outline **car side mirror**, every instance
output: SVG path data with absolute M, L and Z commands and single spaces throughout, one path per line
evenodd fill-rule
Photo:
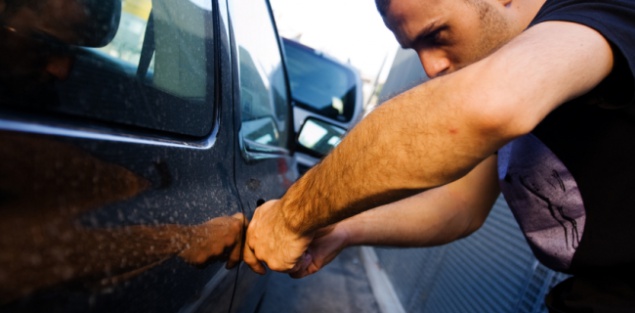
M 326 155 L 336 146 L 340 143 L 346 131 L 345 129 L 330 123 L 314 118 L 307 118 L 303 124 L 298 136 L 298 144 L 303 150 L 312 155 L 319 158 Z
M 239 133 L 240 138 L 239 143 L 244 157 L 248 160 L 254 160 L 271 158 L 271 154 L 276 154 L 283 155 L 289 152 L 285 149 L 277 147 L 280 136 L 277 124 L 271 116 L 266 116 L 251 120 L 243 121 Z

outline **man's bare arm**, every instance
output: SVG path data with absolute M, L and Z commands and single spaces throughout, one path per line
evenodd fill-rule
M 612 52 L 608 43 L 599 33 L 587 27 L 567 22 L 546 22 L 531 28 L 488 57 L 456 72 L 431 80 L 408 91 L 381 106 L 359 123 L 333 152 L 289 189 L 283 198 L 255 215 L 249 228 L 244 261 L 257 268 L 255 260 L 265 261 L 273 270 L 290 271 L 296 269 L 316 230 L 361 212 L 458 179 L 509 141 L 530 131 L 550 112 L 563 102 L 587 92 L 607 76 L 612 67 Z
M 499 193 L 496 165 L 496 156 L 492 155 L 462 178 L 446 185 L 434 188 L 407 198 L 373 209 L 358 214 L 340 222 L 341 226 L 345 228 L 349 236 L 348 245 L 420 246 L 433 246 L 448 243 L 466 236 L 477 230 L 482 225 L 489 213 Z
M 488 158 L 463 177 L 453 182 L 380 207 L 368 210 L 335 224 L 319 230 L 307 250 L 311 262 L 304 268 L 289 274 L 293 277 L 298 278 L 313 274 L 321 269 L 336 257 L 343 248 L 356 245 L 423 247 L 445 244 L 466 236 L 477 230 L 483 224 L 499 194 L 498 179 L 496 167 L 496 155 Z
M 432 80 L 410 90 L 379 107 L 350 132 L 340 145 L 321 163 L 309 172 L 291 188 L 281 201 L 281 209 L 289 228 L 300 233 L 311 231 L 357 213 L 454 180 L 463 176 L 477 164 L 512 139 L 529 132 L 552 110 L 565 101 L 585 93 L 607 76 L 612 66 L 612 55 L 609 45 L 600 34 L 584 26 L 562 22 L 549 22 L 535 26 L 487 58 L 452 74 Z

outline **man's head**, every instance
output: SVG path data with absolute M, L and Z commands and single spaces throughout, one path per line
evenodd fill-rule
M 0 69 L 0 83 L 15 91 L 22 89 L 26 91 L 32 90 L 55 79 L 63 79 L 68 76 L 73 58 L 73 51 L 76 46 L 103 46 L 111 40 L 118 27 L 121 5 L 119 0 L 100 1 L 96 0 L 0 0 Z
M 484 58 L 525 29 L 544 0 L 376 0 L 377 7 L 387 27 L 391 30 L 402 47 L 414 49 L 417 53 L 426 72 L 431 78 L 452 72 Z

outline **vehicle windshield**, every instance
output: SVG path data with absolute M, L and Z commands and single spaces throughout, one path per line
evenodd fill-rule
M 285 41 L 285 51 L 287 59 L 287 70 L 289 75 L 291 94 L 295 104 L 308 110 L 342 122 L 350 121 L 355 108 L 356 86 L 355 74 L 352 70 L 327 58 L 311 49 L 289 41 Z

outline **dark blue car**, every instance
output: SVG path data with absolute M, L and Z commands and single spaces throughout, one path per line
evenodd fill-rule
M 254 312 L 263 292 L 264 280 L 246 267 L 238 266 L 246 223 L 256 207 L 268 199 L 280 197 L 298 176 L 296 145 L 298 130 L 309 117 L 340 128 L 360 115 L 344 107 L 341 115 L 314 111 L 309 103 L 297 104 L 315 115 L 298 115 L 293 110 L 284 54 L 267 0 L 39 0 L 0 0 L 0 312 Z M 355 91 L 344 94 L 344 100 L 360 95 Z

